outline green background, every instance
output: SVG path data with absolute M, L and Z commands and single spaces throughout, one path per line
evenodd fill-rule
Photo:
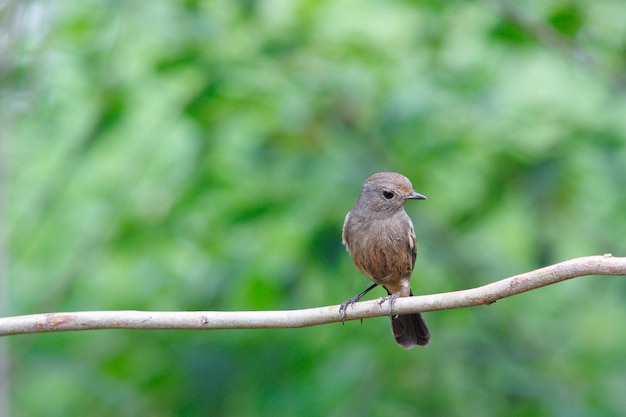
M 623 1 L 419 1 L 399 0 L 143 2 L 104 1 L 6 2 L 0 10 L 2 161 L 7 266 L 6 315 L 87 310 L 241 310 L 294 309 L 342 303 L 367 285 L 340 243 L 343 217 L 354 203 L 363 180 L 376 171 L 403 172 L 429 200 L 407 204 L 421 246 L 412 285 L 418 295 L 465 289 L 578 256 L 626 253 L 626 32 Z M 579 278 L 480 307 L 424 314 L 433 336 L 430 346 L 406 351 L 394 344 L 387 318 L 290 330 L 185 331 L 99 331 L 15 336 L 1 340 L 10 346 L 12 416 L 464 416 L 626 416 L 626 282 L 620 277 Z

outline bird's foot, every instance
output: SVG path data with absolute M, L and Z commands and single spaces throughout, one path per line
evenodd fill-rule
M 376 283 L 372 283 L 372 284 L 356 296 L 347 300 L 343 303 L 341 305 L 339 309 L 339 311 L 341 315 L 342 324 L 344 324 L 346 312 L 347 307 L 356 303 L 357 302 L 366 294 L 378 285 Z M 363 322 L 363 319 L 361 319 L 361 326 Z
M 351 298 L 348 299 L 340 305 L 339 310 L 340 315 L 341 313 L 341 318 L 342 324 L 345 324 L 346 308 L 347 310 L 348 306 L 352 306 L 357 302 L 358 302 L 360 298 L 361 297 L 358 296 Z
M 391 318 L 392 314 L 392 309 L 395 302 L 399 297 L 399 293 L 393 293 L 383 298 L 379 301 L 379 305 L 381 305 L 388 301 L 389 305 L 389 315 Z

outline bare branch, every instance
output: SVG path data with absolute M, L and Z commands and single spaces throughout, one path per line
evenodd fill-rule
M 338 305 L 296 310 L 229 312 L 218 311 L 208 312 L 155 312 L 133 311 L 100 311 L 39 314 L 0 318 L 0 335 L 105 329 L 220 329 L 287 328 L 304 327 L 341 321 Z M 393 306 L 393 314 L 404 314 L 416 312 L 434 311 L 490 304 L 498 300 L 572 278 L 591 275 L 626 275 L 626 257 L 594 256 L 574 259 L 508 278 L 486 285 L 468 290 L 398 299 Z M 389 315 L 388 304 L 380 304 L 379 299 L 357 303 L 347 310 L 346 321 Z

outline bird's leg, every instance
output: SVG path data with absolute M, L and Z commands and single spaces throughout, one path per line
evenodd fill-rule
M 383 298 L 379 301 L 379 305 L 381 305 L 386 301 L 390 302 L 389 303 L 389 316 L 392 317 L 392 311 L 393 305 L 400 295 L 400 291 L 392 294 L 388 291 L 389 295 L 388 296 Z
M 387 289 L 388 296 L 382 299 L 379 303 L 381 306 L 385 301 L 389 301 L 389 314 L 392 318 L 392 309 L 395 302 L 399 297 L 407 297 L 413 295 L 409 284 L 407 279 L 407 281 L 403 282 L 400 286 L 395 292 L 391 293 L 391 291 L 385 287 L 386 291 Z
M 374 283 L 371 285 L 356 296 L 347 300 L 340 305 L 339 311 L 341 315 L 341 318 L 342 324 L 346 324 L 344 323 L 346 312 L 347 307 L 357 302 L 366 294 L 378 285 Z

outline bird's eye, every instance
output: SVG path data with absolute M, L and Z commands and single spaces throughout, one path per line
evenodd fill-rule
M 385 199 L 392 199 L 394 196 L 395 195 L 391 192 L 387 191 L 383 191 L 383 193 L 382 194 Z

